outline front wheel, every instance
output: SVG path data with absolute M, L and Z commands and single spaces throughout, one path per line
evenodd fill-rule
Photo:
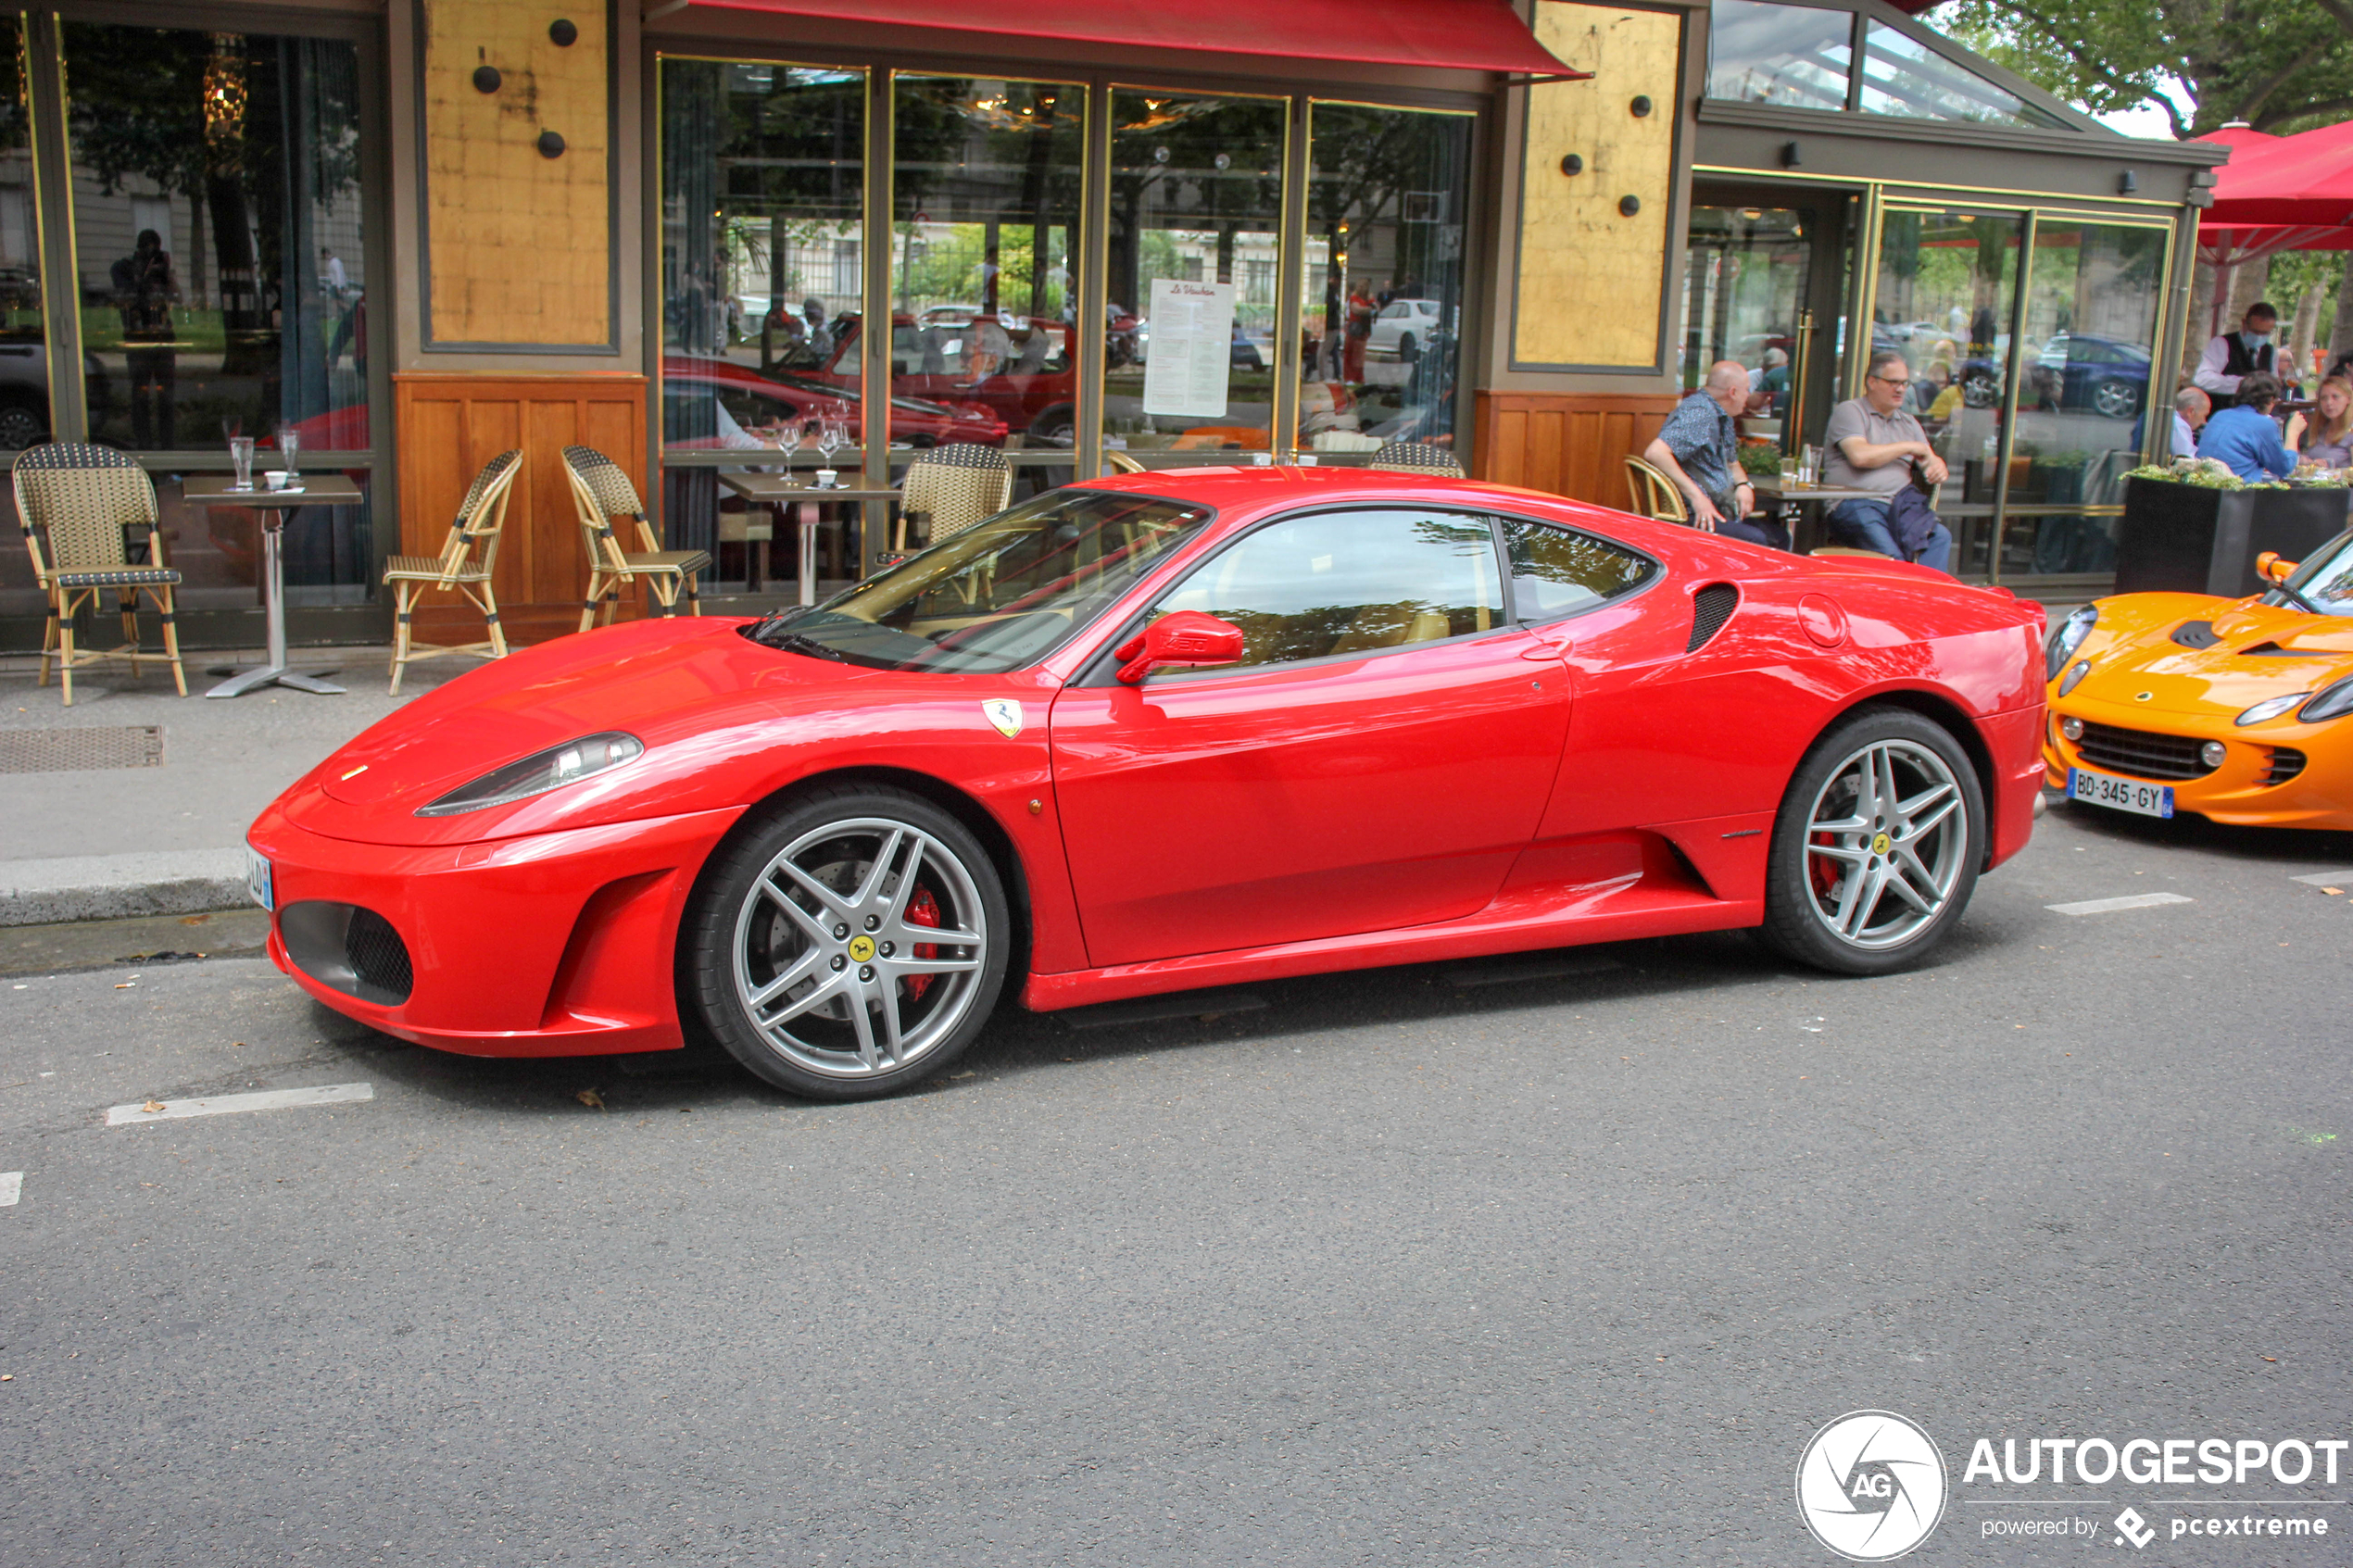
M 1908 709 L 1868 709 L 1836 726 L 1806 755 L 1788 787 L 1772 834 L 1763 938 L 1785 956 L 1835 972 L 1862 975 L 1885 973 L 1919 961 L 1958 922 L 1973 891 L 1986 831 L 1981 785 L 1969 759 L 1944 729 Z
M 984 1027 L 1003 985 L 1012 934 L 1001 879 L 974 834 L 946 811 L 916 796 L 887 788 L 830 786 L 761 819 L 724 846 L 698 883 L 680 939 L 680 1000 L 693 1005 L 725 1048 L 755 1074 L 795 1094 L 834 1101 L 875 1098 L 905 1087 L 956 1060 Z
M 2109 381 L 2101 383 L 2094 389 L 2093 399 L 2095 409 L 2104 416 L 2119 419 L 2131 417 L 2138 411 L 2140 398 L 2138 389 L 2126 382 Z

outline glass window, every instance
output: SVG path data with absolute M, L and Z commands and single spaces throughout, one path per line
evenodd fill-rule
M 1114 93 L 1103 433 L 1106 446 L 1176 461 L 1272 447 L 1276 299 L 1287 112 L 1282 100 L 1177 94 L 1123 88 Z
M 1545 621 L 1579 613 L 1629 592 L 1648 582 L 1656 571 L 1655 562 L 1625 547 L 1572 531 L 1516 519 L 1504 519 L 1502 524 L 1511 572 L 1514 612 L 1522 621 Z
M 1065 480 L 1074 433 L 1077 378 L 1069 337 L 1076 321 L 1083 175 L 1084 86 L 948 77 L 901 76 L 894 85 L 893 390 L 899 395 L 987 416 L 987 431 L 893 414 L 893 445 L 923 448 L 945 438 L 1006 443 L 1026 490 Z M 1019 455 L 1032 445 L 1049 449 L 1044 459 Z
M 1938 507 L 1956 534 L 1956 572 L 1985 571 L 1989 542 L 1982 531 L 1956 524 L 1957 516 L 1989 514 L 1994 495 L 2022 220 L 2008 213 L 1889 211 L 1883 220 L 1871 342 L 1873 351 L 1891 350 L 1904 355 L 1912 375 L 1911 408 L 1951 470 Z
M 0 15 L 0 450 L 15 450 L 39 443 L 51 433 L 42 306 L 39 236 L 25 93 L 21 75 L 22 45 L 19 21 L 13 16 Z
M 1465 286 L 1464 248 L 1471 122 L 1467 117 L 1318 103 L 1312 107 L 1307 234 L 1302 307 L 1306 338 L 1299 444 L 1321 452 L 1370 451 L 1393 439 L 1453 445 L 1455 383 Z
M 1134 494 L 1063 489 L 1016 506 L 806 611 L 788 611 L 747 629 L 754 639 L 778 647 L 874 668 L 997 673 L 1040 659 L 1118 599 L 1141 575 L 1210 517 L 1205 508 Z
M 1868 112 L 1906 117 L 2045 129 L 2070 129 L 2066 121 L 1939 54 L 1914 38 L 1873 19 L 1868 25 L 1860 107 Z
M 1262 528 L 1209 559 L 1155 607 L 1155 615 L 1184 609 L 1205 611 L 1244 631 L 1247 666 L 1359 654 L 1491 630 L 1504 615 L 1492 536 L 1485 519 L 1403 509 L 1324 513 L 1285 520 Z
M 2113 571 L 2114 519 L 2072 513 L 2016 517 L 2020 508 L 2121 507 L 2124 473 L 2137 464 L 2145 437 L 2168 234 L 2159 228 L 2077 222 L 2046 214 L 2038 224 L 2024 316 L 2020 389 L 2002 564 L 2003 580 Z M 2158 383 L 2158 408 L 2170 413 L 2165 383 Z
M 1846 107 L 1852 49 L 1853 13 L 1744 0 L 1716 0 L 1710 11 L 1710 56 L 1707 96 L 1718 99 L 1835 110 Z
M 359 88 L 356 48 L 345 41 L 68 22 L 63 29 L 74 213 L 92 439 L 133 450 L 219 449 L 230 426 L 268 444 L 278 421 L 294 421 L 306 452 L 368 447 L 366 304 L 370 268 L 360 207 Z
M 1812 246 L 1808 234 L 1816 218 L 1809 209 L 1703 206 L 1692 208 L 1689 229 L 1681 383 L 1687 391 L 1700 386 L 1710 364 L 1734 359 L 1750 369 L 1752 392 L 1765 395 L 1759 416 L 1787 419 L 1795 384 L 1794 359 L 1800 351 L 1799 317 L 1807 298 Z

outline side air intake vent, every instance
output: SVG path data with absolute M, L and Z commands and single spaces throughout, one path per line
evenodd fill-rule
M 2171 635 L 2171 640 L 2178 646 L 2199 651 L 2216 646 L 2221 640 L 2210 622 L 2202 621 L 2190 621 L 2176 628 Z
M 1739 601 L 1739 590 L 1728 583 L 1712 583 L 1702 588 L 1693 596 L 1694 620 L 1686 652 L 1698 650 L 1720 632 L 1732 614 Z

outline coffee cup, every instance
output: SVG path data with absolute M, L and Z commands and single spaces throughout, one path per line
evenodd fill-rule
M 836 487 L 838 476 L 837 470 L 828 468 L 820 468 L 814 470 L 813 476 L 816 487 L 828 489 Z
M 291 470 L 266 470 L 263 477 L 266 487 L 271 491 L 279 491 L 287 488 L 292 478 Z

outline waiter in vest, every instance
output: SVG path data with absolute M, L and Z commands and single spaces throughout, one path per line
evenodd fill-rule
M 2215 413 L 2236 405 L 2241 378 L 2253 372 L 2275 374 L 2275 349 L 2272 339 L 2278 314 L 2272 305 L 2259 300 L 2246 311 L 2240 331 L 2217 335 L 2207 345 L 2192 382 L 2209 395 Z

